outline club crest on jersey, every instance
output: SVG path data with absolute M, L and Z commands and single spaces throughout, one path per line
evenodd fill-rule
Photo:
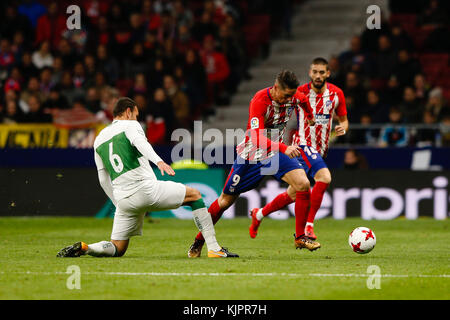
M 255 129 L 259 128 L 259 119 L 257 117 L 253 117 L 250 121 L 251 129 Z

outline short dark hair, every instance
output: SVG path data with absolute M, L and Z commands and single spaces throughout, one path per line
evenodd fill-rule
M 296 89 L 299 85 L 299 81 L 296 76 L 295 73 L 289 70 L 283 70 L 277 75 L 276 80 L 280 86 L 284 89 Z
M 313 60 L 311 64 L 314 65 L 324 65 L 327 67 L 327 71 L 329 69 L 328 64 L 328 62 L 325 58 L 321 57 L 317 57 L 314 59 Z
M 122 97 L 117 101 L 113 111 L 113 116 L 116 117 L 121 115 L 129 108 L 134 111 L 134 107 L 137 106 L 136 102 L 130 98 L 126 97 Z

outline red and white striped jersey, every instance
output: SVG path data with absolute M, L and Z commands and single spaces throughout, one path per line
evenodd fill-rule
M 313 147 L 319 152 L 321 156 L 325 155 L 328 149 L 329 141 L 329 137 L 331 130 L 334 111 L 339 116 L 345 116 L 347 113 L 344 94 L 342 90 L 336 86 L 330 83 L 326 83 L 325 92 L 317 94 L 311 87 L 311 83 L 307 83 L 299 87 L 297 92 L 302 93 L 307 96 L 310 105 L 314 114 L 316 123 L 314 127 L 309 126 L 303 110 L 299 109 L 296 111 L 297 117 L 297 130 L 293 137 L 292 145 L 305 145 Z
M 287 147 L 283 142 L 283 136 L 288 122 L 294 110 L 300 109 L 305 110 L 302 114 L 307 118 L 312 119 L 313 115 L 312 110 L 308 103 L 306 96 L 302 93 L 297 91 L 289 103 L 280 105 L 271 98 L 270 91 L 271 87 L 258 91 L 250 102 L 249 111 L 249 116 L 245 138 L 236 148 L 238 156 L 246 160 L 252 160 L 259 161 L 270 157 L 279 151 L 284 153 Z

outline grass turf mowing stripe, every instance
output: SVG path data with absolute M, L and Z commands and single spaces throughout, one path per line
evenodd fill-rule
M 138 273 L 130 272 L 85 272 L 80 275 L 107 275 L 130 276 L 203 276 L 212 276 L 216 277 L 225 276 L 246 276 L 261 277 L 268 276 L 275 277 L 279 276 L 300 277 L 370 277 L 368 276 L 387 278 L 409 278 L 407 277 L 416 278 L 414 277 L 423 278 L 450 278 L 450 275 L 444 274 L 439 275 L 425 274 L 408 275 L 384 274 L 377 275 L 369 274 L 334 274 L 312 273 L 308 274 L 292 273 L 182 273 L 160 272 L 142 272 Z M 20 274 L 46 275 L 63 274 L 69 274 L 65 272 L 39 272 L 25 271 L 23 272 L 9 272 L 7 273 Z M 6 274 L 6 272 L 0 272 L 2 274 Z

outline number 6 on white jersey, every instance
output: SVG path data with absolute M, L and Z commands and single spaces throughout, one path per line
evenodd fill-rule
M 109 145 L 109 159 L 111 164 L 113 168 L 116 173 L 120 173 L 123 170 L 124 166 L 122 161 L 119 155 L 115 154 L 113 154 L 113 142 L 110 142 Z

